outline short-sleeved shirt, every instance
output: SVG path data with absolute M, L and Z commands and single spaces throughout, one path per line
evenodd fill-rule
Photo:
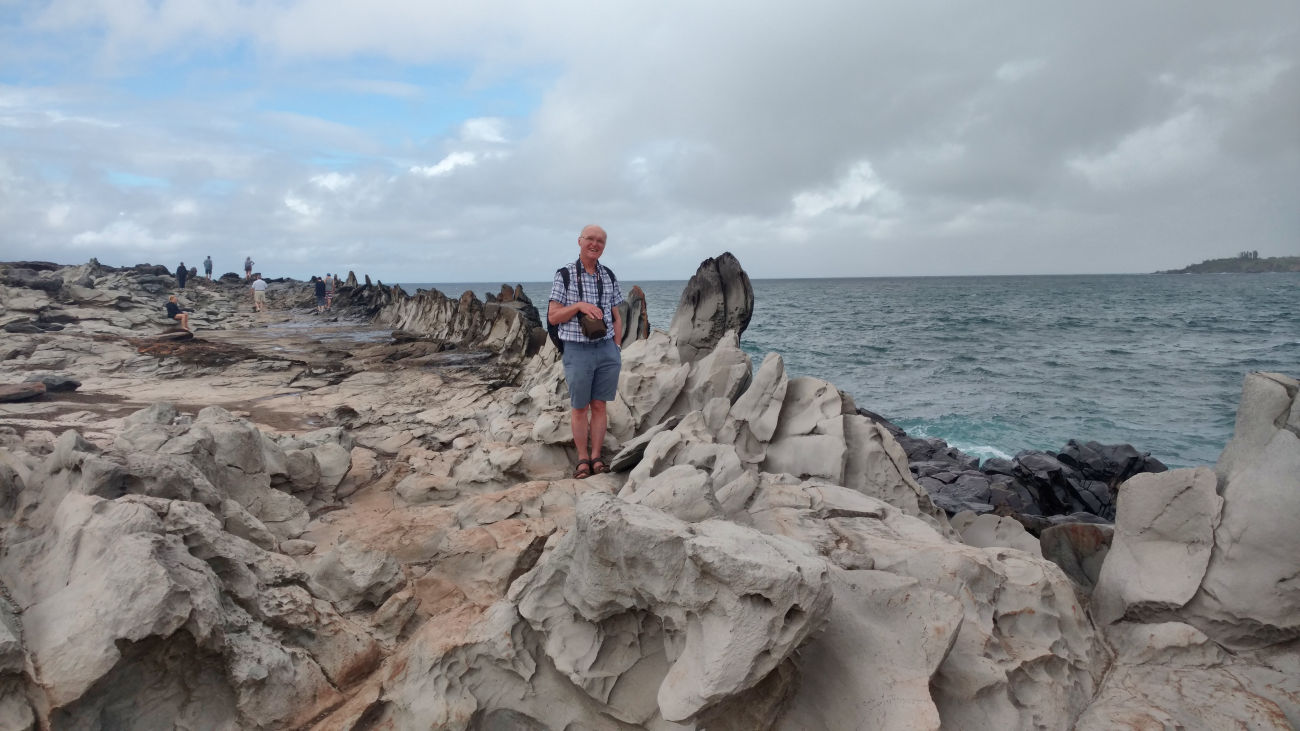
M 258 279 L 253 282 L 251 286 L 254 291 L 262 291 L 266 290 L 267 286 L 265 280 Z
M 565 306 L 576 304 L 579 300 L 578 276 L 582 276 L 582 292 L 585 296 L 580 299 L 596 305 L 603 311 L 606 328 L 606 339 L 612 339 L 614 332 L 613 308 L 624 300 L 617 281 L 610 276 L 607 268 L 598 264 L 598 273 L 602 287 L 598 287 L 597 276 L 586 272 L 585 268 L 579 267 L 577 261 L 566 265 L 569 272 L 569 285 L 566 289 L 561 273 L 556 271 L 549 299 Z M 582 333 L 578 317 L 576 316 L 558 326 L 558 332 L 561 340 L 572 342 L 592 342 Z M 603 296 L 597 296 L 603 289 Z

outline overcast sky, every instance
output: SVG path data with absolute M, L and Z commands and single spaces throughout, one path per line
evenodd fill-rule
M 246 254 L 270 277 L 356 270 L 387 282 L 543 281 L 577 253 L 577 233 L 586 222 L 603 223 L 610 235 L 605 260 L 625 280 L 687 278 L 705 257 L 731 250 L 753 277 L 1148 272 L 1257 249 L 1261 256 L 1300 255 L 1300 4 L 1293 0 L 981 1 L 632 2 L 367 0 L 0 0 L 0 260 L 198 265 L 210 253 L 219 272 L 239 270 Z

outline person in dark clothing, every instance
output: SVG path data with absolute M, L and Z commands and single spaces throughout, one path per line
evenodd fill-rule
M 326 306 L 327 289 L 324 280 L 317 276 L 311 277 L 314 284 L 314 290 L 317 308 L 317 313 L 323 313 Z
M 169 318 L 180 322 L 182 329 L 189 330 L 188 323 L 188 313 L 179 306 L 177 295 L 171 295 L 166 305 L 166 310 Z
M 188 272 L 183 262 L 180 262 L 176 271 L 176 277 L 178 281 L 178 285 L 180 289 L 184 289 Z

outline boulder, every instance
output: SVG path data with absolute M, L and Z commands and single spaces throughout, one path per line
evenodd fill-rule
M 342 611 L 351 611 L 363 605 L 376 609 L 405 583 L 402 572 L 393 557 L 385 553 L 364 548 L 351 542 L 343 541 L 323 555 L 310 557 L 304 561 L 314 593 L 331 601 Z
M 625 723 L 646 723 L 645 710 L 657 711 L 664 720 L 683 723 L 706 714 L 715 704 L 755 686 L 826 622 L 833 590 L 824 564 L 805 547 L 724 521 L 701 522 L 692 528 L 649 507 L 634 505 L 601 493 L 585 493 L 579 500 L 575 526 L 547 560 L 510 591 L 523 618 L 546 637 L 545 651 L 558 670 Z M 669 658 L 651 644 L 628 644 L 624 638 L 638 630 L 661 635 L 673 648 Z M 647 707 L 645 693 L 653 694 L 655 705 Z M 678 567 L 665 573 L 660 567 Z
M 1027 532 L 1022 524 L 1011 518 L 988 514 L 978 515 L 968 510 L 954 516 L 951 520 L 952 527 L 960 534 L 962 542 L 980 548 L 1014 548 L 1036 556 L 1042 556 L 1039 540 Z
M 31 382 L 19 384 L 0 384 L 0 402 L 11 402 L 22 401 L 37 398 L 44 395 L 47 390 L 46 384 L 39 382 Z
M 623 323 L 623 336 L 621 347 L 625 348 L 632 343 L 638 340 L 643 340 L 649 337 L 651 330 L 651 323 L 649 322 L 647 304 L 644 291 L 638 286 L 634 286 L 626 293 L 624 301 L 618 305 Z
M 1039 539 L 1042 555 L 1056 564 L 1086 592 L 1091 593 L 1099 578 L 1102 566 L 1111 546 L 1114 530 L 1113 526 L 1088 523 L 1065 523 L 1048 527 L 1041 532 Z
M 1107 731 L 1120 728 L 1255 729 L 1294 729 L 1300 718 L 1300 683 L 1293 663 L 1278 663 L 1276 658 L 1256 658 L 1227 652 L 1194 627 L 1177 621 L 1152 624 L 1121 623 L 1108 630 L 1108 639 L 1119 651 L 1099 695 L 1073 727 L 1079 731 Z
M 1294 527 L 1294 518 L 1300 511 L 1300 382 L 1280 374 L 1252 373 L 1245 380 L 1234 433 L 1215 468 L 1223 501 L 1222 517 L 1214 527 L 1213 548 L 1201 587 L 1187 613 L 1188 620 L 1218 642 L 1234 647 L 1257 647 L 1300 636 L 1300 538 Z
M 953 596 L 928 588 L 915 579 L 880 571 L 833 569 L 831 573 L 834 598 L 827 628 L 799 652 L 798 664 L 802 673 L 801 689 L 774 728 L 778 731 L 804 731 L 808 729 L 939 729 L 942 719 L 931 695 L 930 683 L 942 661 L 947 657 L 963 619 L 961 603 Z
M 74 391 L 81 386 L 81 381 L 65 375 L 55 374 L 42 374 L 29 377 L 23 380 L 27 383 L 41 383 L 45 385 L 46 392 L 65 392 Z
M 1183 607 L 1196 593 L 1206 573 L 1224 500 L 1216 494 L 1216 480 L 1212 470 L 1203 467 L 1174 470 L 1162 473 L 1137 475 L 1120 486 L 1118 519 L 1110 549 L 1103 564 L 1093 597 L 1095 616 L 1100 623 L 1111 623 L 1122 620 L 1150 621 Z
M 704 260 L 685 287 L 668 331 L 676 344 L 683 362 L 689 362 L 712 350 L 727 331 L 734 330 L 739 337 L 749 325 L 755 300 L 749 278 L 733 255 L 728 252 L 717 257 Z

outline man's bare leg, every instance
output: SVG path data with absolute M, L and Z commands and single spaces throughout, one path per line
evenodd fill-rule
M 607 402 L 592 400 L 591 405 L 590 435 L 591 447 L 591 457 L 593 461 L 600 460 L 602 464 L 602 471 L 609 467 L 601 460 L 603 444 L 607 429 Z M 593 466 L 593 472 L 597 471 Z
M 589 459 L 591 455 L 588 445 L 589 419 L 588 414 L 588 408 L 571 409 L 571 427 L 575 445 L 580 461 Z M 594 407 L 595 402 L 591 405 Z

